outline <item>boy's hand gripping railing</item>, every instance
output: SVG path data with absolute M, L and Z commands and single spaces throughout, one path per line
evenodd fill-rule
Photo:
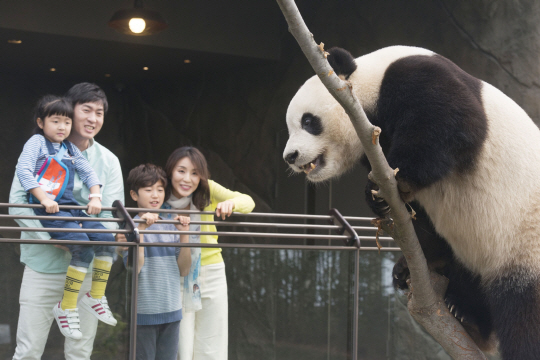
M 333 217 L 330 221 L 331 224 L 341 226 L 341 227 L 338 231 L 339 235 L 346 234 L 349 238 L 345 242 L 347 246 L 355 246 L 360 249 L 360 240 L 356 232 L 352 227 L 345 219 L 337 209 L 333 208 L 328 213 Z
M 138 259 L 140 238 L 139 231 L 133 220 L 120 200 L 115 200 L 112 205 L 115 209 L 113 212 L 113 216 L 121 220 L 119 226 L 130 231 L 126 236 L 126 241 L 138 244 L 135 246 L 130 246 L 128 250 L 128 255 L 127 268 L 131 270 L 132 289 L 131 294 L 131 310 L 130 339 L 130 358 L 136 354 L 136 342 L 137 320 L 137 305 L 138 283 Z

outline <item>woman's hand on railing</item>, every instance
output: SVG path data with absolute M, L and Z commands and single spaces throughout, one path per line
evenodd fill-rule
M 224 218 L 231 216 L 235 206 L 235 203 L 231 200 L 227 200 L 217 204 L 216 209 L 216 215 L 224 220 L 226 219 Z

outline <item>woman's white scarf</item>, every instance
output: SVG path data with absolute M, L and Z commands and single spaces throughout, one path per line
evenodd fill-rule
M 201 248 L 191 247 L 191 266 L 189 274 L 184 279 L 182 312 L 196 312 L 202 308 L 200 289 L 199 278 L 201 262 Z M 170 197 L 167 201 L 168 205 L 170 205 L 172 209 L 179 210 L 185 209 L 189 205 L 189 210 L 198 210 L 193 204 L 191 196 L 178 199 L 172 193 Z M 189 235 L 189 243 L 200 243 L 200 234 L 195 234 L 193 235 Z M 201 232 L 201 224 L 190 224 L 189 231 L 194 232 Z M 200 214 L 190 214 L 191 221 L 201 221 L 201 217 Z

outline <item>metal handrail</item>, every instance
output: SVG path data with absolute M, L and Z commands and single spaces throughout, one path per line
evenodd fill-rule
M 245 222 L 219 221 L 190 221 L 191 224 L 209 225 L 249 227 L 267 227 L 299 229 L 332 230 L 339 230 L 341 226 L 335 225 L 301 224 L 275 223 Z M 55 217 L 55 220 L 66 221 L 88 221 L 111 222 L 121 222 L 121 218 L 109 218 L 87 217 Z M 50 220 L 49 216 L 17 215 L 10 215 L 0 214 L 0 219 L 7 219 Z M 356 231 L 372 231 L 377 228 L 372 226 L 351 226 Z M 172 220 L 157 220 L 156 223 L 161 224 L 176 224 L 179 222 Z M 141 219 L 132 219 L 136 223 L 145 223 L 145 221 Z
M 229 226 L 284 228 L 310 230 L 332 230 L 344 235 L 334 235 L 246 232 L 217 231 L 213 232 L 189 231 L 173 231 L 139 230 L 135 227 L 135 223 L 145 223 L 142 219 L 133 220 L 128 213 L 141 212 L 152 212 L 186 214 L 202 214 L 215 215 L 214 212 L 206 211 L 161 209 L 125 208 L 121 202 L 115 201 L 112 207 L 103 207 L 101 211 L 111 211 L 115 214 L 113 218 L 83 217 L 55 217 L 56 220 L 69 221 L 88 221 L 113 222 L 123 224 L 127 229 L 77 229 L 30 227 L 18 227 L 0 226 L 0 230 L 24 232 L 64 232 L 87 233 L 109 233 L 124 234 L 132 242 L 119 242 L 29 239 L 0 238 L 0 243 L 39 244 L 72 245 L 99 245 L 124 247 L 129 249 L 128 265 L 132 272 L 132 280 L 130 326 L 130 359 L 135 359 L 137 314 L 138 256 L 132 255 L 138 253 L 139 246 L 170 247 L 269 249 L 302 250 L 349 251 L 356 251 L 355 259 L 354 298 L 357 306 L 359 291 L 359 251 L 402 251 L 397 247 L 361 247 L 361 241 L 376 241 L 376 236 L 358 236 L 356 231 L 375 231 L 376 227 L 352 226 L 347 221 L 372 221 L 372 218 L 343 216 L 335 209 L 331 215 L 315 215 L 271 213 L 232 213 L 233 216 L 277 218 L 288 218 L 306 220 L 320 220 L 333 223 L 333 225 L 271 223 L 259 223 L 224 221 L 192 221 L 191 224 Z M 331 245 L 265 244 L 225 243 L 149 243 L 139 242 L 139 234 L 215 235 L 225 237 L 229 236 L 242 237 L 258 237 L 282 239 L 298 239 L 345 240 L 348 244 L 343 246 Z M 10 215 L 0 214 L 0 219 L 24 219 L 49 220 L 50 216 Z M 0 203 L 0 207 L 37 208 L 44 208 L 39 204 L 18 204 Z M 86 210 L 87 206 L 59 205 L 60 210 L 71 209 Z M 178 224 L 175 220 L 158 220 L 157 223 L 170 224 Z M 355 305 L 353 317 L 357 319 L 359 308 Z M 389 237 L 378 237 L 377 240 L 394 241 Z M 356 337 L 353 342 L 357 342 Z
M 47 240 L 41 239 L 28 239 L 6 238 L 0 238 L 0 243 L 44 244 L 55 245 L 96 245 L 122 247 L 134 247 L 138 246 L 147 247 L 176 247 L 199 248 L 243 248 L 266 249 L 308 250 L 348 251 L 356 251 L 356 248 L 349 246 L 345 246 L 309 245 L 297 245 L 275 244 L 252 244 L 230 243 L 219 243 L 215 244 L 203 243 L 141 243 L 137 244 L 132 242 L 115 242 L 93 241 L 58 240 L 54 239 Z M 391 252 L 401 251 L 399 247 L 385 247 L 380 251 Z M 365 251 L 379 251 L 378 247 L 361 247 L 360 250 Z
M 332 216 L 328 215 L 293 214 L 281 213 L 267 213 L 253 212 L 245 214 L 237 212 L 233 212 L 231 216 L 258 217 L 290 218 L 312 220 L 332 220 Z M 185 210 L 159 209 L 159 210 L 147 208 L 135 208 L 127 207 L 125 208 L 129 213 L 142 212 L 154 212 L 167 213 L 190 214 L 211 215 L 215 215 L 215 212 L 211 211 Z M 20 204 L 0 203 L 0 208 L 5 207 L 10 207 L 14 208 L 18 207 L 27 208 L 42 208 L 43 206 L 39 204 Z M 370 222 L 374 219 L 370 217 L 362 217 L 344 216 L 344 219 L 348 221 L 365 221 Z M 59 209 L 68 209 L 87 210 L 86 206 L 59 205 Z M 102 207 L 101 211 L 115 211 L 116 207 Z

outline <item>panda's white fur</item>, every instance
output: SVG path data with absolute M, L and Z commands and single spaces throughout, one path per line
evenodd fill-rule
M 540 274 L 540 133 L 538 128 L 521 108 L 513 101 L 497 89 L 487 83 L 483 83 L 482 98 L 488 121 L 488 135 L 481 153 L 478 167 L 473 173 L 464 176 L 455 174 L 428 188 L 417 193 L 415 197 L 426 210 L 438 232 L 448 240 L 457 256 L 468 268 L 481 275 L 484 281 L 491 279 L 518 263 L 525 264 L 531 271 L 531 276 L 536 277 Z
M 540 171 L 540 131 L 530 118 L 516 103 L 490 84 L 478 81 L 481 103 L 487 124 L 487 131 L 474 156 L 475 165 L 466 171 L 452 170 L 441 179 L 425 187 L 419 187 L 413 197 L 425 210 L 438 233 L 447 240 L 457 258 L 467 269 L 480 276 L 488 298 L 491 312 L 505 312 L 508 306 L 508 314 L 493 314 L 505 358 L 540 358 L 540 328 Z M 306 170 L 308 180 L 315 182 L 324 181 L 340 175 L 358 163 L 363 154 L 363 149 L 346 113 L 326 89 L 317 76 L 312 76 L 298 91 L 291 101 L 287 111 L 287 122 L 289 137 L 283 156 L 295 172 Z M 367 114 L 376 114 L 382 84 L 388 68 L 398 60 L 417 56 L 434 57 L 439 56 L 428 50 L 414 47 L 392 46 L 355 59 L 356 71 L 346 75 Z M 302 117 L 306 112 L 321 120 L 322 133 L 314 135 L 303 129 Z M 518 310 L 528 305 L 532 307 L 521 319 Z M 499 293 L 518 298 L 515 303 L 506 304 L 507 299 Z M 512 329 L 521 326 L 513 320 L 526 323 L 522 332 Z M 460 97 L 468 94 L 455 94 L 453 101 L 461 101 Z M 533 344 L 522 338 L 532 336 Z M 518 336 L 523 343 L 515 341 Z M 311 161 L 315 165 L 307 166 Z
M 457 255 L 470 269 L 489 278 L 518 258 L 531 258 L 530 265 L 540 270 L 540 228 L 533 224 L 537 218 L 540 223 L 540 140 L 540 130 L 516 103 L 494 87 L 484 82 L 482 90 L 483 103 L 488 120 L 488 133 L 477 171 L 465 177 L 457 173 L 417 193 L 416 198 L 426 210 L 439 233 L 449 241 Z M 328 180 L 341 174 L 357 164 L 363 153 L 362 146 L 346 113 L 325 87 L 317 76 L 312 76 L 299 90 L 290 103 L 286 116 L 289 133 L 289 139 L 284 151 L 284 155 L 296 150 L 300 153 L 296 162 L 290 165 L 293 170 L 300 172 L 302 166 L 324 153 L 325 165 L 306 174 L 308 179 L 315 182 Z M 395 46 L 382 49 L 355 59 L 358 69 L 348 79 L 366 112 L 372 111 L 378 98 L 379 89 L 387 67 L 396 60 L 413 55 L 433 56 L 433 51 L 415 47 Z M 310 112 L 324 120 L 324 136 L 313 136 L 300 127 L 300 117 L 306 112 Z

